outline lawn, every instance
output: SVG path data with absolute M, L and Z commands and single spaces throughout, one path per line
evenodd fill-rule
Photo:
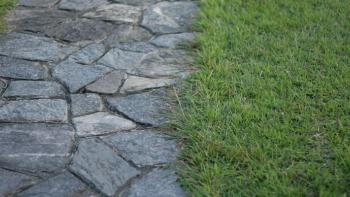
M 228 197 L 239 196 L 259 196 L 263 197 L 280 196 L 296 197 L 301 196 L 350 197 L 350 2 L 345 0 L 201 0 L 199 17 L 196 27 L 200 33 L 193 47 L 200 71 L 187 80 L 179 92 L 181 104 L 174 120 L 174 124 L 185 143 L 180 159 L 179 172 L 182 185 L 192 196 Z
M 0 0 L 0 32 L 1 32 L 5 30 L 5 26 L 6 26 L 3 18 L 7 12 L 10 8 L 14 7 L 15 3 L 15 0 Z

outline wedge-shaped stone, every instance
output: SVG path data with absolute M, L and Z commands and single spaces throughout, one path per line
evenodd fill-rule
M 89 93 L 87 94 L 72 94 L 71 97 L 71 108 L 73 116 L 81 116 L 87 114 L 96 112 L 104 110 L 103 109 L 103 102 L 100 96 L 96 94 Z
M 110 114 L 106 112 L 98 112 L 96 113 L 79 117 L 73 118 L 73 122 L 76 128 L 78 136 L 83 136 L 100 135 L 114 132 L 118 131 L 134 129 L 137 126 L 131 121 L 115 115 Z
M 124 51 L 117 48 L 113 48 L 102 57 L 98 62 L 98 63 L 115 69 L 122 70 L 129 72 L 130 72 L 135 69 L 136 66 L 139 65 L 145 53 L 136 52 L 130 51 Z
M 172 85 L 176 83 L 176 81 L 175 79 L 163 78 L 156 78 L 158 79 L 140 77 L 136 76 L 129 76 L 123 85 L 120 91 L 122 93 L 128 93 L 135 92 L 147 89 L 156 88 Z
M 125 132 L 120 132 L 110 136 L 103 137 L 102 139 L 109 144 L 117 149 L 123 157 L 140 167 L 145 166 L 149 166 L 168 163 L 175 161 L 177 153 L 177 145 L 176 141 L 168 136 L 161 134 L 158 132 L 150 130 L 135 130 L 137 131 Z
M 19 0 L 18 3 L 18 5 L 32 7 L 51 7 L 55 5 L 59 0 Z
M 99 6 L 108 4 L 108 1 L 106 0 L 69 0 L 62 0 L 59 5 L 60 10 L 61 9 L 70 10 L 82 11 L 87 10 L 98 7 Z
M 120 25 L 114 30 L 112 34 L 105 39 L 104 42 L 105 45 L 110 47 L 114 47 L 118 46 L 121 42 L 136 42 L 145 41 L 149 40 L 152 36 L 150 32 L 143 28 L 139 26 L 123 24 L 121 25 Z
M 112 72 L 107 74 L 93 83 L 87 86 L 86 89 L 86 90 L 94 92 L 108 94 L 112 94 L 117 93 L 119 89 L 122 84 L 123 80 L 127 79 L 126 78 L 126 74 L 124 72 L 116 71 L 112 71 Z
M 69 57 L 71 60 L 77 63 L 84 64 L 91 64 L 102 56 L 105 52 L 105 48 L 103 44 L 99 44 L 93 43 L 95 44 L 91 44 L 83 48 L 82 50 L 78 51 Z
M 85 180 L 92 184 L 101 192 L 108 196 L 113 196 L 121 186 L 122 186 L 129 180 L 133 177 L 137 176 L 140 172 L 129 164 L 119 156 L 118 156 L 116 152 L 100 141 L 95 139 L 85 139 L 79 143 L 77 152 L 74 155 L 72 163 L 70 169 L 76 174 L 80 176 Z
M 123 23 L 137 23 L 139 19 L 141 16 L 141 9 L 137 7 L 127 5 L 119 4 L 112 4 L 108 5 L 104 5 L 99 7 L 96 11 L 92 11 L 85 14 L 82 16 L 89 18 L 95 18 L 104 20 L 109 21 L 113 21 Z
M 41 173 L 54 172 L 63 168 L 68 161 L 69 153 L 73 144 L 73 139 L 74 131 L 72 127 L 64 124 L 55 124 L 34 123 L 30 124 L 0 124 L 0 166 L 10 169 L 21 171 L 26 171 L 34 173 Z
M 13 196 L 15 192 L 21 191 L 20 190 L 30 186 L 36 182 L 37 180 L 36 178 L 19 173 L 11 171 L 4 170 L 0 168 L 0 196 Z
M 182 45 L 188 44 L 192 42 L 195 36 L 194 37 L 194 33 L 181 33 L 177 34 L 168 34 L 159 36 L 151 41 L 154 45 L 161 47 L 169 48 L 173 48 L 172 49 L 180 47 L 182 43 Z
M 67 122 L 67 104 L 65 100 L 57 99 L 39 99 L 37 100 L 26 100 L 6 101 L 0 108 L 0 122 Z
M 13 81 L 10 83 L 3 96 L 6 97 L 22 97 L 35 98 L 39 98 L 64 97 L 65 93 L 62 86 L 59 83 L 51 81 L 28 81 L 24 80 L 26 81 Z

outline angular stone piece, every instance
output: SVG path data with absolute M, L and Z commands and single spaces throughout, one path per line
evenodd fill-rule
M 123 71 L 131 72 L 138 65 L 139 65 L 145 53 L 134 52 L 130 51 L 124 51 L 117 48 L 113 48 L 102 57 L 98 62 L 100 64 L 110 67 L 120 70 L 125 70 Z
M 0 168 L 0 196 L 13 196 L 13 193 L 17 192 L 35 183 L 37 180 L 36 178 L 25 175 L 20 173 L 4 170 Z
M 12 78 L 17 79 L 23 79 L 36 80 L 43 79 L 47 78 L 48 74 L 48 69 L 38 63 L 33 62 L 29 61 L 11 58 L 3 56 L 0 56 L 0 77 Z
M 159 36 L 151 41 L 154 45 L 161 47 L 170 48 L 174 48 L 172 49 L 179 47 L 179 45 L 183 44 L 187 44 L 193 41 L 195 36 L 194 33 L 182 33 L 178 34 L 168 34 Z
M 53 69 L 52 75 L 59 80 L 68 86 L 69 91 L 72 93 L 76 92 L 80 89 L 92 82 L 101 77 L 110 71 L 111 69 L 107 67 L 99 65 L 82 65 L 69 60 L 67 60 L 55 66 Z
M 118 48 L 125 51 L 129 51 L 140 52 L 147 53 L 152 52 L 158 50 L 158 48 L 153 45 L 149 43 L 143 42 L 129 42 L 125 43 L 121 43 L 117 45 L 116 44 L 117 48 Z
M 4 90 L 5 90 L 7 86 L 7 82 L 4 80 L 0 79 L 0 96 L 1 94 Z
M 100 19 L 108 21 L 113 21 L 121 23 L 137 23 L 139 19 L 141 16 L 141 9 L 137 7 L 120 4 L 110 4 L 108 5 L 104 5 L 99 7 L 96 11 L 92 11 L 84 14 L 83 16 L 89 18 L 93 18 Z
M 31 60 L 48 61 L 56 61 L 63 58 L 78 49 L 72 46 L 68 46 L 59 43 L 51 39 L 44 37 L 38 37 L 31 35 L 19 33 L 11 33 L 5 36 L 0 39 L 0 55 L 2 55 Z
M 134 129 L 137 126 L 131 121 L 115 115 L 105 112 L 98 112 L 93 114 L 73 118 L 73 122 L 76 128 L 78 136 L 85 136 L 98 135 L 110 133 L 118 131 Z
M 101 98 L 99 95 L 90 93 L 86 93 L 88 94 L 72 94 L 71 97 L 71 104 L 72 112 L 73 116 L 79 116 L 95 112 L 102 111 L 103 109 L 103 103 Z
M 170 107 L 169 103 L 165 100 L 167 95 L 166 90 L 161 89 L 157 89 L 149 92 L 138 94 L 130 95 L 122 97 L 108 97 L 107 102 L 110 108 L 113 110 L 120 112 L 124 114 L 130 118 L 138 122 L 151 125 L 158 126 L 168 121 L 167 114 L 168 110 L 169 112 Z
M 112 71 L 112 72 L 107 74 L 93 83 L 87 86 L 86 89 L 86 90 L 94 92 L 108 94 L 112 94 L 117 93 L 119 89 L 122 84 L 123 80 L 126 79 L 126 75 L 124 72 L 116 71 Z
M 152 36 L 150 32 L 143 28 L 138 26 L 122 24 L 117 27 L 113 32 L 104 42 L 107 46 L 112 47 L 116 47 L 122 42 L 136 42 L 145 41 L 149 40 Z
M 77 63 L 84 64 L 91 64 L 102 56 L 105 52 L 105 48 L 103 44 L 101 44 L 93 43 L 95 44 L 91 44 L 85 47 L 81 50 L 75 53 L 69 57 L 71 60 Z
M 51 81 L 12 81 L 9 85 L 3 96 L 6 97 L 18 97 L 39 98 L 43 98 L 60 97 L 64 97 L 65 93 L 62 86 L 59 83 Z
M 73 144 L 73 139 L 74 131 L 72 127 L 64 124 L 55 124 L 34 123 L 30 124 L 0 124 L 0 166 L 10 169 L 22 171 L 28 171 L 34 173 L 41 173 L 54 172 L 63 168 L 68 160 L 70 150 Z
M 18 5 L 32 7 L 51 7 L 55 5 L 58 1 L 59 0 L 19 0 L 18 3 Z
M 118 156 L 116 151 L 113 150 L 104 144 L 100 141 L 95 139 L 85 139 L 79 143 L 77 152 L 74 155 L 72 163 L 70 168 L 73 172 L 89 182 L 95 186 L 99 190 L 103 193 L 108 196 L 112 196 L 117 192 L 118 188 L 125 184 L 131 178 L 136 176 L 141 173 L 136 169 L 131 166 L 119 156 Z
M 161 1 L 163 0 L 112 0 L 112 2 L 120 3 L 125 4 L 133 5 L 138 6 L 143 6 L 153 4 Z
M 122 93 L 128 93 L 135 92 L 147 89 L 156 88 L 173 85 L 174 83 L 175 85 L 176 81 L 175 79 L 163 78 L 151 79 L 153 78 L 147 78 L 135 76 L 129 76 L 123 85 L 120 91 Z
M 68 0 L 62 0 L 59 5 L 58 7 L 61 9 L 69 10 L 82 11 L 87 10 L 98 7 L 99 6 L 108 4 L 108 1 L 106 0 Z
M 156 33 L 175 33 L 184 32 L 188 30 L 192 23 L 196 13 L 197 7 L 196 3 L 192 2 L 161 2 L 151 6 L 144 12 L 142 24 L 144 26 Z
M 170 138 L 170 137 L 151 130 L 136 130 L 138 131 L 124 132 L 120 132 L 110 136 L 103 137 L 102 139 L 109 144 L 117 149 L 124 158 L 131 161 L 139 167 L 155 165 L 159 164 L 163 164 L 172 162 L 176 160 L 177 150 L 177 144 L 175 140 Z
M 36 100 L 26 100 L 6 101 L 5 104 L 0 107 L 0 122 L 67 122 L 67 104 L 65 100 L 57 99 L 40 99 Z
M 155 169 L 141 179 L 132 184 L 130 188 L 126 191 L 124 196 L 131 197 L 150 197 L 148 196 L 157 197 L 185 197 L 186 195 L 177 182 L 177 178 L 174 171 L 169 169 Z

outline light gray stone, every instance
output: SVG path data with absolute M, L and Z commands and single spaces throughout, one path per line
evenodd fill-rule
M 78 136 L 85 136 L 100 135 L 115 132 L 117 131 L 128 130 L 135 128 L 137 126 L 133 122 L 124 118 L 105 112 L 99 112 L 92 114 L 73 118 L 73 122 L 76 128 Z
M 4 170 L 0 168 L 0 196 L 13 196 L 14 193 L 20 191 L 20 190 L 30 186 L 36 182 L 37 180 L 36 178 L 19 173 L 11 171 Z
M 155 169 L 141 179 L 132 184 L 130 188 L 121 196 L 130 197 L 150 197 L 148 196 L 157 197 L 185 197 L 186 195 L 177 182 L 177 178 L 174 171 L 169 169 Z
M 116 71 L 112 71 L 112 72 L 107 74 L 93 83 L 87 86 L 86 89 L 87 90 L 93 92 L 108 94 L 112 94 L 117 93 L 119 89 L 122 84 L 123 80 L 127 79 L 126 78 L 126 74 L 124 72 Z
M 31 60 L 50 61 L 56 61 L 65 57 L 69 54 L 73 53 L 77 48 L 58 43 L 52 39 L 47 38 L 43 37 L 38 37 L 31 35 L 19 33 L 11 33 L 5 36 L 0 39 L 0 55 L 2 55 Z
M 75 53 L 69 57 L 71 60 L 77 63 L 84 64 L 91 64 L 102 56 L 105 52 L 105 48 L 103 44 L 100 44 L 94 43 L 85 47 L 81 50 Z
M 103 103 L 101 98 L 99 95 L 90 93 L 86 93 L 88 94 L 72 94 L 71 97 L 71 105 L 72 115 L 75 116 L 87 115 L 86 114 L 97 112 L 103 110 Z
M 117 48 L 118 48 L 125 51 L 129 51 L 140 52 L 147 53 L 152 52 L 158 50 L 158 48 L 153 45 L 149 43 L 143 42 L 129 42 L 125 43 L 121 43 L 117 45 L 116 44 Z
M 64 124 L 55 124 L 33 123 L 31 124 L 0 124 L 0 166 L 10 169 L 21 171 L 26 171 L 34 173 L 44 174 L 50 172 L 54 172 L 63 168 L 68 161 L 69 153 L 73 144 L 73 139 L 74 131 L 72 127 Z
M 169 104 L 166 100 L 167 95 L 166 90 L 161 89 L 157 89 L 149 92 L 131 95 L 120 97 L 121 96 L 107 97 L 107 102 L 111 110 L 117 111 L 122 113 L 129 117 L 137 122 L 151 125 L 158 126 L 168 121 L 167 113 L 170 108 Z
M 135 164 L 140 167 L 149 166 L 168 163 L 172 162 L 176 160 L 177 150 L 177 144 L 175 140 L 170 138 L 170 137 L 151 130 L 135 130 L 137 131 L 125 132 L 120 132 L 110 136 L 103 137 L 102 139 L 113 147 L 126 159 L 133 162 Z
M 51 7 L 55 5 L 59 0 L 19 0 L 18 3 L 18 5 L 32 7 Z
M 106 0 L 62 0 L 59 5 L 59 8 L 62 9 L 69 10 L 82 11 L 87 10 L 98 7 L 99 6 L 108 4 L 108 1 Z
M 136 66 L 139 65 L 145 53 L 136 52 L 130 51 L 124 51 L 117 48 L 113 48 L 102 57 L 98 62 L 100 64 L 120 70 L 123 70 L 127 72 L 130 72 L 135 69 Z
M 131 166 L 119 156 L 118 156 L 117 152 L 113 150 L 100 141 L 95 139 L 85 139 L 79 143 L 77 152 L 74 155 L 72 163 L 70 169 L 76 174 L 80 176 L 85 180 L 92 184 L 101 192 L 108 196 L 113 196 L 121 186 L 122 186 L 130 179 L 141 173 L 138 170 Z
M 184 32 L 188 30 L 192 23 L 196 13 L 197 5 L 193 2 L 160 2 L 160 3 L 153 5 L 147 9 L 144 13 L 143 18 L 142 25 L 146 27 L 152 31 L 156 33 L 175 33 Z
M 136 42 L 145 41 L 149 40 L 152 36 L 150 32 L 143 28 L 138 26 L 122 24 L 117 27 L 113 33 L 104 40 L 104 44 L 110 47 L 117 47 L 120 43 L 125 42 Z
M 128 93 L 135 92 L 148 89 L 156 88 L 173 85 L 174 83 L 175 85 L 176 81 L 175 79 L 163 78 L 155 78 L 157 79 L 151 78 L 147 78 L 135 76 L 129 76 L 123 85 L 120 91 L 122 93 Z
M 101 77 L 110 71 L 111 71 L 111 69 L 107 67 L 99 65 L 82 65 L 69 60 L 67 60 L 57 65 L 53 68 L 52 75 L 60 81 L 66 85 L 71 93 L 77 92 L 80 89 L 94 81 L 100 77 Z
M 28 81 L 24 80 L 26 81 L 13 81 L 10 83 L 3 96 L 6 97 L 22 97 L 35 98 L 39 98 L 64 97 L 65 93 L 62 86 L 59 83 L 51 81 Z
M 154 45 L 161 47 L 170 48 L 176 48 L 180 47 L 181 43 L 183 45 L 187 44 L 187 45 L 193 41 L 195 36 L 194 33 L 182 33 L 178 34 L 168 34 L 159 36 L 151 41 Z
M 112 0 L 112 2 L 120 3 L 125 4 L 133 5 L 138 6 L 144 6 L 156 3 L 161 1 L 163 0 Z
M 0 122 L 67 122 L 67 104 L 65 100 L 57 99 L 38 99 L 36 100 L 26 100 L 6 101 L 5 104 L 0 107 Z

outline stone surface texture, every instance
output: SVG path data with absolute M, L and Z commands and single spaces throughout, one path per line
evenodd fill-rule
M 64 97 L 65 93 L 63 87 L 59 83 L 50 81 L 28 81 L 24 80 L 22 81 L 13 81 L 10 83 L 3 96 L 6 97 L 22 97 L 39 98 Z
M 86 94 L 72 94 L 71 97 L 71 105 L 72 115 L 75 116 L 87 115 L 86 114 L 97 112 L 103 110 L 103 102 L 100 96 L 96 94 L 88 93 Z

